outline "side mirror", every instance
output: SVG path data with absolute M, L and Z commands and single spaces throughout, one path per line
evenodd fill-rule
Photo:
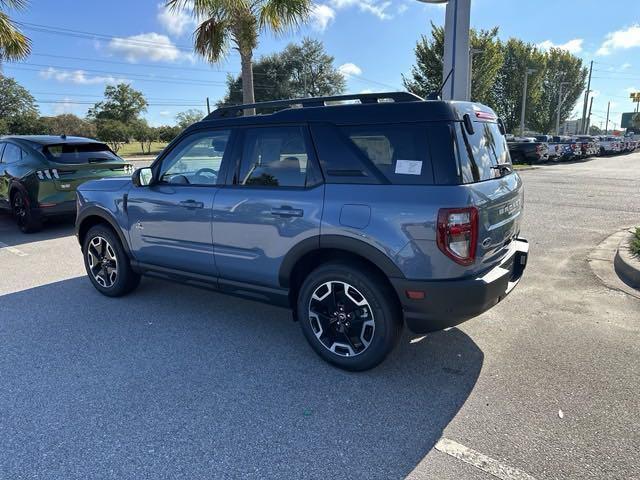
M 151 185 L 153 180 L 153 171 L 148 167 L 146 168 L 142 168 L 135 170 L 132 176 L 132 182 L 134 186 L 139 187 L 143 187 Z

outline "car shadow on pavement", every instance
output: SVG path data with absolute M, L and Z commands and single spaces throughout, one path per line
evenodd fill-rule
M 430 451 L 472 391 L 483 365 L 483 353 L 471 339 L 459 329 L 431 334 L 421 340 L 406 334 L 398 347 L 382 365 L 368 372 L 350 373 L 329 366 L 315 355 L 286 310 L 147 278 L 136 292 L 118 300 L 98 295 L 86 278 L 81 277 L 0 296 L 0 463 L 7 478 L 332 478 L 405 478 Z
M 16 224 L 14 219 L 11 215 L 4 212 L 0 212 L 0 242 L 1 242 L 13 247 L 18 247 L 23 244 L 64 237 L 74 234 L 74 224 L 75 218 L 72 216 L 67 216 L 51 218 L 46 220 L 41 231 L 35 233 L 25 234 L 21 232 Z

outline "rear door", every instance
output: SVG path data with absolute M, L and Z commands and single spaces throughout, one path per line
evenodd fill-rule
M 186 272 L 211 276 L 217 276 L 217 271 L 213 255 L 212 218 L 213 201 L 219 189 L 218 176 L 223 159 L 231 149 L 226 148 L 230 144 L 231 132 L 223 129 L 195 131 L 184 137 L 163 158 L 155 173 L 156 181 L 150 186 L 131 187 L 128 197 L 128 209 L 130 244 L 136 259 L 144 263 Z
M 245 128 L 241 130 L 238 149 L 235 154 L 235 168 L 230 171 L 228 184 L 216 195 L 214 206 L 214 245 L 216 264 L 219 270 L 221 286 L 225 280 L 275 287 L 279 285 L 278 274 L 285 255 L 299 242 L 319 235 L 323 204 L 324 188 L 315 156 L 311 146 L 308 127 L 300 125 L 286 125 Z

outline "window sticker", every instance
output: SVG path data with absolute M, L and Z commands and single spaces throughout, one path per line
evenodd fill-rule
M 407 160 L 402 160 L 398 159 L 396 163 L 395 172 L 396 174 L 417 175 L 421 175 L 423 161 Z

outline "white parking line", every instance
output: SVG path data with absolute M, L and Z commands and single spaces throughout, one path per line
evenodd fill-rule
M 28 255 L 28 254 L 14 247 L 8 245 L 0 241 L 0 251 L 1 253 L 4 249 L 5 250 L 17 256 L 23 257 Z
M 473 466 L 502 480 L 535 480 L 535 478 L 524 472 L 512 467 L 503 464 L 496 460 L 449 439 L 441 438 L 435 446 L 436 450 L 449 455 Z

